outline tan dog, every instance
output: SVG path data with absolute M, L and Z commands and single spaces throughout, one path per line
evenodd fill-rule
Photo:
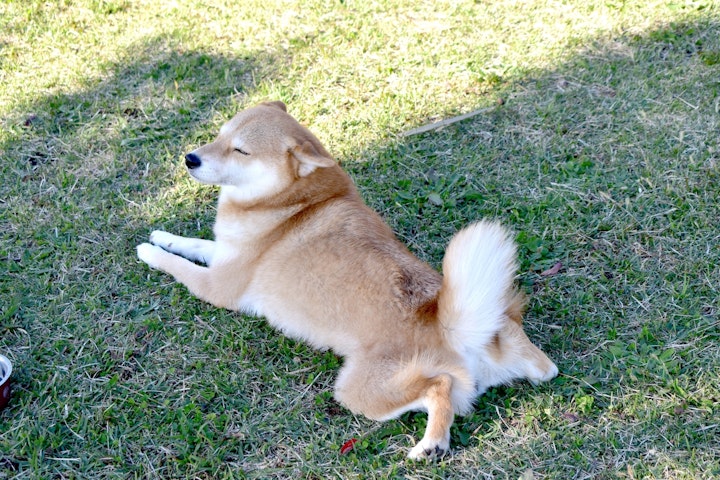
M 352 411 L 379 420 L 391 419 L 409 410 L 425 410 L 429 416 L 425 435 L 408 454 L 413 459 L 441 456 L 449 449 L 450 427 L 456 414 L 469 413 L 476 397 L 489 387 L 523 377 L 535 383 L 553 378 L 559 372 L 551 360 L 529 341 L 522 328 L 523 297 L 515 290 L 516 249 L 507 232 L 496 223 L 478 222 L 457 233 L 450 243 L 443 262 L 444 277 L 412 255 L 377 214 L 364 204 L 353 184 L 312 133 L 287 114 L 283 102 L 269 102 L 241 112 L 222 127 L 217 140 L 186 155 L 188 172 L 198 181 L 221 186 L 213 241 L 182 237 L 159 231 L 152 232 L 149 242 L 137 246 L 138 257 L 152 267 L 171 274 L 196 296 L 216 306 L 265 316 L 270 323 L 292 337 L 305 341 L 318 348 L 330 348 L 346 359 L 335 386 L 335 398 Z

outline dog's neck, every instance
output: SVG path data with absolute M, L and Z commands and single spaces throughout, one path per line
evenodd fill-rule
M 306 177 L 298 177 L 290 187 L 279 193 L 270 197 L 246 202 L 242 193 L 238 194 L 237 187 L 223 186 L 220 191 L 217 220 L 222 219 L 224 224 L 223 228 L 216 228 L 216 234 L 222 230 L 244 229 L 243 225 L 252 226 L 253 233 L 261 238 L 275 230 L 282 231 L 286 222 L 294 223 L 303 219 L 306 214 L 323 205 L 336 200 L 362 201 L 350 177 L 338 166 L 318 169 Z M 232 223 L 235 228 L 229 228 Z
M 297 177 L 291 185 L 280 192 L 271 196 L 249 200 L 238 187 L 226 186 L 221 187 L 219 202 L 219 208 L 226 207 L 236 211 L 257 211 L 288 210 L 297 212 L 319 203 L 323 203 L 334 198 L 359 198 L 356 188 L 347 174 L 338 165 L 327 168 L 318 168 L 308 176 L 302 177 Z

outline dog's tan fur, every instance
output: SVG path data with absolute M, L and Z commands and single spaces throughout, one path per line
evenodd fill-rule
M 172 275 L 196 296 L 216 306 L 264 315 L 273 326 L 318 348 L 331 348 L 346 360 L 336 383 L 335 398 L 351 410 L 382 421 L 410 410 L 426 410 L 429 416 L 426 434 L 410 452 L 412 458 L 434 457 L 446 453 L 454 414 L 468 412 L 476 396 L 491 386 L 522 377 L 537 383 L 557 375 L 557 368 L 526 336 L 520 324 L 525 301 L 512 284 L 516 269 L 515 248 L 506 231 L 496 223 L 480 222 L 460 231 L 451 241 L 443 263 L 444 277 L 412 255 L 375 212 L 365 206 L 352 182 L 311 132 L 292 119 L 281 102 L 268 102 L 242 112 L 223 126 L 217 139 L 185 156 L 190 174 L 199 181 L 222 186 L 214 229 L 215 241 L 186 238 L 159 231 L 152 233 L 149 244 L 138 245 L 138 256 L 149 265 Z

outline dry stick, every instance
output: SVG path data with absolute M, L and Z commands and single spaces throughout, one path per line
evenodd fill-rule
M 402 137 L 406 137 L 423 133 L 429 131 L 438 129 L 454 123 L 456 123 L 481 114 L 491 111 L 494 107 L 488 107 L 457 116 L 446 119 L 410 130 L 399 135 Z

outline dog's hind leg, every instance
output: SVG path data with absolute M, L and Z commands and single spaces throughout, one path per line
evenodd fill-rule
M 455 409 L 452 400 L 454 377 L 447 373 L 440 373 L 430 376 L 424 373 L 415 365 L 405 365 L 393 370 L 391 365 L 381 360 L 375 362 L 367 361 L 360 363 L 348 362 L 341 372 L 336 385 L 335 398 L 354 412 L 363 414 L 372 419 L 387 420 L 394 418 L 408 411 L 421 410 L 428 412 L 427 428 L 423 437 L 408 454 L 411 459 L 438 458 L 442 456 L 449 450 L 450 428 L 454 419 Z
M 408 455 L 411 459 L 435 458 L 443 456 L 449 449 L 450 437 L 450 428 L 453 422 L 455 414 L 451 399 L 453 379 L 449 374 L 442 374 L 426 380 L 427 386 L 424 392 L 423 402 L 428 412 L 427 428 L 423 437 L 411 450 Z
M 163 231 L 153 231 L 150 236 L 150 243 L 160 247 L 167 251 L 181 256 L 191 261 L 203 263 L 209 266 L 211 265 L 215 249 L 215 242 L 213 241 L 179 236 Z

